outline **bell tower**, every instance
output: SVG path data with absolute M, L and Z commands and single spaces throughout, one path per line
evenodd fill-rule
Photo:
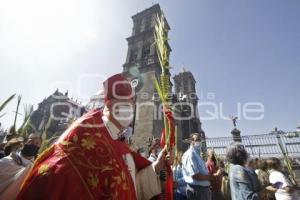
M 189 138 L 191 133 L 199 133 L 201 137 L 203 143 L 202 148 L 202 152 L 206 152 L 205 134 L 202 128 L 198 111 L 198 97 L 196 93 L 196 89 L 195 87 L 196 81 L 192 73 L 183 69 L 183 71 L 178 74 L 174 76 L 175 87 L 175 91 L 177 98 L 177 102 L 176 106 L 177 114 L 180 116 L 181 120 L 178 120 L 178 136 L 181 140 L 178 141 L 179 148 L 187 149 L 188 144 L 181 143 L 181 141 Z
M 153 80 L 155 76 L 158 80 L 161 73 L 161 68 L 156 50 L 154 34 L 155 30 L 156 18 L 162 15 L 162 11 L 159 5 L 157 3 L 151 7 L 144 10 L 132 16 L 133 24 L 132 35 L 127 38 L 128 46 L 128 50 L 125 64 L 123 66 L 123 73 L 130 79 L 131 79 L 136 91 L 135 103 L 136 107 L 135 112 L 135 116 L 132 141 L 135 146 L 140 147 L 146 147 L 150 138 L 156 137 L 160 137 L 163 125 L 163 120 L 161 112 L 159 99 L 154 87 Z M 165 18 L 166 29 L 165 30 L 166 36 L 170 28 Z M 168 51 L 170 54 L 171 49 L 167 43 Z

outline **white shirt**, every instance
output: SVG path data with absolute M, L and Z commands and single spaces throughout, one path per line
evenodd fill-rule
M 10 200 L 15 199 L 20 190 L 20 188 L 27 174 L 31 169 L 33 162 L 30 160 L 26 159 L 20 155 L 15 155 L 15 157 L 18 157 L 22 163 L 22 165 L 17 163 L 10 154 L 9 156 L 8 156 L 1 159 L 0 160 L 0 199 Z
M 148 158 L 149 161 L 154 162 L 157 160 L 157 156 L 154 154 L 152 152 Z
M 133 157 L 131 153 L 127 154 L 123 156 L 124 161 L 127 165 L 129 171 L 134 184 L 136 194 L 138 199 L 141 200 L 148 200 L 152 198 L 152 197 L 161 193 L 161 188 L 159 176 L 156 173 L 154 169 L 154 165 L 150 165 L 146 167 L 138 172 L 137 172 L 135 163 Z M 108 131 L 110 135 L 114 140 L 118 139 L 118 135 L 120 132 L 118 128 L 105 116 L 103 116 L 102 119 L 104 124 Z
M 286 178 L 284 174 L 278 171 L 272 170 L 270 173 L 269 180 L 271 184 L 278 184 L 279 187 L 276 193 L 275 194 L 276 200 L 299 200 L 299 196 L 298 198 L 296 192 L 292 193 L 288 193 L 283 189 L 288 186 L 292 186 L 292 185 L 288 179 Z

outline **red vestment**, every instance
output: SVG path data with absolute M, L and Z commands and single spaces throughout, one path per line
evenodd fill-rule
M 57 200 L 61 199 L 66 200 L 85 200 L 89 199 L 106 200 L 110 199 L 133 200 L 137 200 L 134 184 L 127 166 L 121 156 L 130 153 L 133 157 L 137 171 L 138 171 L 148 166 L 152 163 L 142 157 L 138 154 L 130 150 L 127 144 L 112 139 L 102 120 L 102 112 L 99 110 L 93 110 L 86 114 L 74 123 L 61 137 L 57 142 L 44 152 L 36 161 L 32 170 L 23 185 L 21 191 L 18 196 L 17 200 Z

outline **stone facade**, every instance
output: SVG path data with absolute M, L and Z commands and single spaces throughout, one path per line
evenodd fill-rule
M 157 15 L 161 15 L 162 11 L 159 5 L 157 4 L 143 11 L 138 13 L 132 17 L 133 23 L 133 28 L 132 35 L 127 39 L 128 45 L 128 50 L 125 64 L 123 66 L 123 73 L 127 75 L 129 79 L 134 80 L 133 82 L 138 83 L 135 88 L 136 94 L 135 103 L 136 101 L 136 116 L 133 131 L 132 143 L 137 147 L 147 147 L 151 138 L 155 137 L 160 138 L 163 125 L 161 106 L 160 101 L 154 87 L 153 80 L 155 76 L 158 80 L 161 73 L 161 68 L 154 43 L 155 19 Z M 198 99 L 196 94 L 195 85 L 196 82 L 191 72 L 184 72 L 174 76 L 175 86 L 175 92 L 171 98 L 176 107 L 175 116 L 181 116 L 188 115 L 193 117 L 185 120 L 176 120 L 178 136 L 178 147 L 181 149 L 186 149 L 188 145 L 183 143 L 182 140 L 187 139 L 191 133 L 196 132 L 201 133 L 205 139 L 204 133 L 201 128 L 201 124 L 198 116 L 197 103 Z M 188 96 L 184 101 L 192 105 L 191 109 L 185 106 L 182 99 L 183 95 Z M 167 35 L 170 28 L 166 19 L 165 18 L 166 30 Z M 172 52 L 168 43 L 167 45 L 169 50 L 168 53 Z M 172 84 L 170 80 L 171 88 Z
M 40 103 L 38 104 L 38 108 L 32 114 L 30 118 L 31 128 L 31 132 L 37 132 L 41 134 L 46 131 L 48 139 L 55 135 L 56 136 L 60 135 L 68 126 L 72 121 L 78 118 L 83 115 L 86 111 L 85 107 L 79 104 L 79 102 L 73 100 L 68 97 L 68 92 L 64 93 L 61 92 L 57 89 L 53 94 L 46 98 Z
M 163 124 L 159 101 L 156 94 L 153 82 L 154 76 L 158 79 L 161 72 L 161 68 L 154 43 L 155 20 L 157 16 L 162 14 L 161 7 L 157 4 L 133 16 L 133 28 L 132 35 L 127 39 L 128 43 L 128 51 L 126 61 L 123 67 L 123 72 L 131 79 L 137 80 L 138 86 L 135 88 L 136 92 L 136 110 L 135 108 L 136 115 L 133 130 L 134 130 L 132 140 L 136 147 L 144 147 L 148 146 L 149 138 L 156 137 L 160 137 Z M 169 26 L 166 20 L 166 34 L 169 30 Z M 172 50 L 169 46 L 169 52 Z
M 196 91 L 196 82 L 193 75 L 190 71 L 183 70 L 182 72 L 174 76 L 175 88 L 175 98 L 176 96 L 175 105 L 175 111 L 177 118 L 176 122 L 178 129 L 177 133 L 178 135 L 178 148 L 183 150 L 187 149 L 189 144 L 184 142 L 182 142 L 189 138 L 191 133 L 199 133 L 203 142 L 202 148 L 203 146 L 203 151 L 206 151 L 205 134 L 202 129 L 199 115 L 198 110 L 198 97 Z

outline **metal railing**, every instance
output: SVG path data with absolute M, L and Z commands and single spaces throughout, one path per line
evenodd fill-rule
M 269 157 L 273 156 L 280 157 L 283 155 L 279 146 L 279 140 L 283 143 L 287 152 L 290 157 L 300 157 L 300 134 L 290 134 L 284 133 L 286 134 L 273 134 L 251 135 L 241 136 L 242 142 L 246 148 L 249 154 L 254 157 Z M 206 138 L 206 142 L 207 148 L 213 148 L 218 155 L 223 156 L 226 154 L 226 149 L 233 141 L 233 137 L 220 137 L 218 138 Z

